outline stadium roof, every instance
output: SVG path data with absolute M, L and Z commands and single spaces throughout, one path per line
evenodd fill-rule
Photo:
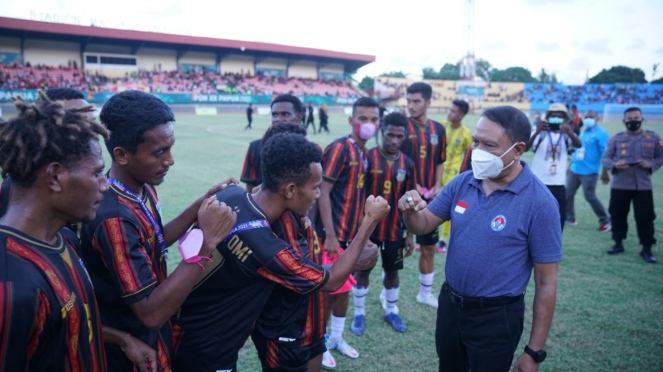
M 131 46 L 134 51 L 144 47 L 176 49 L 182 51 L 194 51 L 218 53 L 246 53 L 250 55 L 279 57 L 293 59 L 311 59 L 324 62 L 345 64 L 347 71 L 352 71 L 376 60 L 373 56 L 275 44 L 203 37 L 190 36 L 97 27 L 35 21 L 11 18 L 0 17 L 0 35 L 8 36 L 73 41 L 84 43 L 102 43 Z

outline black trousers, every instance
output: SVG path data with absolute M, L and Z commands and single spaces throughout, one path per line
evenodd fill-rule
M 611 216 L 612 224 L 612 238 L 616 241 L 621 241 L 627 238 L 628 224 L 627 219 L 630 209 L 631 201 L 633 204 L 638 237 L 642 246 L 650 246 L 656 243 L 654 236 L 654 221 L 656 217 L 654 210 L 653 195 L 652 190 L 631 190 L 611 189 L 611 194 L 609 206 L 609 212 Z
M 466 372 L 470 370 L 474 372 L 508 372 L 523 331 L 523 326 L 525 305 L 523 298 L 511 304 L 480 309 L 463 309 L 449 299 L 445 282 L 439 296 L 439 305 L 436 324 L 436 347 L 439 360 L 439 372 Z
M 566 204 L 567 206 L 566 197 L 566 190 L 565 186 L 561 185 L 556 186 L 546 185 L 547 187 L 558 202 L 560 215 L 560 219 L 562 230 L 563 231 L 565 223 L 566 215 Z

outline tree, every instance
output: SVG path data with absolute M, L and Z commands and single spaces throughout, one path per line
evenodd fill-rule
M 538 81 L 541 83 L 549 83 L 550 81 L 550 77 L 545 70 L 545 68 L 542 68 L 541 71 L 538 76 Z
M 663 77 L 660 78 L 652 81 L 651 80 L 651 84 L 663 84 Z
M 589 79 L 589 82 L 595 84 L 627 83 L 646 83 L 645 74 L 640 68 L 630 68 L 626 66 L 614 66 L 607 70 L 604 69 L 595 76 Z
M 537 79 L 534 78 L 529 70 L 525 68 L 521 67 L 510 67 L 504 70 L 493 69 L 491 79 L 495 82 L 537 82 Z
M 455 64 L 445 63 L 437 73 L 432 67 L 427 67 L 422 69 L 422 74 L 424 79 L 445 80 L 460 80 L 460 64 Z
M 406 74 L 401 71 L 391 71 L 393 72 L 384 73 L 379 76 L 385 77 L 402 78 L 406 78 Z
M 374 78 L 367 76 L 365 76 L 361 81 L 359 84 L 359 88 L 362 90 L 370 90 L 374 89 Z
M 476 74 L 479 77 L 483 78 L 487 82 L 491 81 L 492 66 L 491 65 L 488 61 L 481 59 L 480 59 L 475 62 Z
M 557 78 L 556 75 L 557 74 L 553 72 L 550 76 L 550 83 L 555 84 L 556 84 L 560 83 Z

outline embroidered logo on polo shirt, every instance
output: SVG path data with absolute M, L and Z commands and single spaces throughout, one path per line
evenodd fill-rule
M 465 212 L 468 206 L 468 203 L 458 200 L 457 204 L 454 210 L 456 212 L 462 214 Z
M 430 141 L 432 145 L 437 145 L 439 143 L 438 136 L 439 135 L 432 135 L 431 133 L 430 137 Z
M 503 230 L 505 228 L 506 224 L 506 219 L 504 215 L 499 215 L 495 217 L 494 217 L 492 221 L 491 222 L 491 227 L 493 230 L 498 232 Z

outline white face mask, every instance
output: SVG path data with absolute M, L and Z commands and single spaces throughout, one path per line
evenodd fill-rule
M 500 175 L 502 171 L 512 165 L 515 160 L 505 166 L 501 158 L 514 148 L 517 143 L 515 143 L 499 157 L 491 153 L 477 148 L 472 151 L 472 156 L 471 160 L 473 173 L 475 178 L 480 180 L 494 178 Z
M 583 123 L 587 128 L 591 128 L 595 126 L 596 123 L 596 119 L 592 118 L 585 118 L 584 120 L 583 118 Z

